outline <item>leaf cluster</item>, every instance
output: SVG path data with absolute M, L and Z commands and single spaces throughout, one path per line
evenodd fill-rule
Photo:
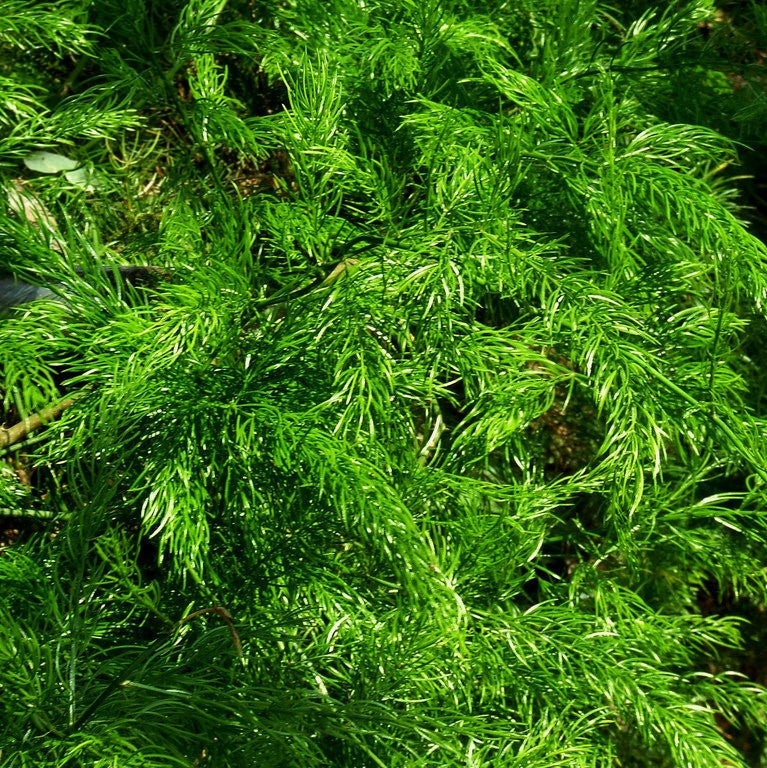
M 767 246 L 752 233 L 731 168 L 762 118 L 763 82 L 747 67 L 754 94 L 748 117 L 727 128 L 734 62 L 712 30 L 722 23 L 709 0 L 613 8 L 595 0 L 497 2 L 346 0 L 18 3 L 0 2 L 0 179 L 8 201 L 0 211 L 2 271 L 56 294 L 5 314 L 0 325 L 0 395 L 8 424 L 72 396 L 59 421 L 3 451 L 0 512 L 31 532 L 0 553 L 0 767 L 29 766 L 594 766 L 760 766 L 765 718 L 764 676 L 743 661 L 764 634 L 754 621 L 767 603 L 764 503 L 767 472 L 763 333 L 767 306 Z M 43 150 L 71 158 L 84 174 L 36 173 L 22 160 Z M 129 263 L 153 267 L 151 285 L 133 285 L 105 267 Z M 687 108 L 696 83 L 707 83 L 708 120 Z

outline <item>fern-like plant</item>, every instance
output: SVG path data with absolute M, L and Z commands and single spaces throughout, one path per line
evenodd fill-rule
M 708 0 L 612 6 L 596 1 L 345 0 L 24 3 L 0 0 L 0 177 L 7 201 L 0 208 L 0 257 L 5 279 L 51 288 L 53 296 L 8 309 L 0 322 L 0 393 L 3 399 L 0 488 L 0 767 L 332 766 L 679 767 L 764 766 L 765 668 L 759 657 L 767 592 L 765 330 L 767 254 L 738 186 L 738 153 L 764 129 L 764 75 L 747 57 L 766 29 L 760 8 L 734 21 Z M 123 279 L 117 265 L 147 266 L 142 284 Z

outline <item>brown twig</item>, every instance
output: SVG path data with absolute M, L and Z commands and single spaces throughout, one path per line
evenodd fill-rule
M 8 447 L 25 439 L 28 434 L 44 426 L 58 418 L 61 414 L 75 402 L 75 398 L 70 397 L 53 406 L 44 409 L 36 413 L 8 428 L 0 427 L 0 449 Z
M 226 624 L 232 636 L 232 642 L 239 658 L 243 660 L 243 654 L 241 642 L 238 634 L 234 626 L 232 618 L 227 609 L 218 605 L 206 608 L 190 613 L 179 622 L 178 627 L 199 616 L 207 614 L 214 613 L 220 617 Z

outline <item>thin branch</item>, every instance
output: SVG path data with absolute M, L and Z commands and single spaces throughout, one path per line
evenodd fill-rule
M 227 625 L 232 636 L 232 641 L 238 656 L 242 661 L 243 657 L 242 645 L 238 634 L 234 626 L 231 614 L 222 606 L 218 605 L 199 610 L 189 614 L 180 621 L 178 625 L 179 627 L 199 616 L 211 613 L 217 614 Z
M 75 403 L 75 397 L 69 397 L 57 404 L 44 409 L 38 413 L 36 413 L 8 428 L 0 427 L 0 449 L 9 447 L 23 440 L 31 433 L 55 420 L 68 408 Z

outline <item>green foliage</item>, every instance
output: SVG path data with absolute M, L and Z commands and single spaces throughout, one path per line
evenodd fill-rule
M 765 132 L 764 74 L 742 58 L 763 39 L 766 18 L 756 3 L 743 21 L 725 21 L 708 0 L 612 8 L 596 0 L 494 2 L 345 0 L 28 3 L 0 0 L 0 178 L 7 200 L 0 211 L 2 270 L 59 294 L 6 313 L 0 325 L 0 383 L 6 426 L 72 396 L 60 420 L 1 451 L 0 513 L 22 528 L 17 541 L 0 552 L 0 767 L 77 766 L 583 766 L 763 766 L 767 703 L 764 670 L 748 661 L 764 638 L 767 475 L 764 327 L 767 310 L 767 246 L 755 236 L 732 169 Z M 160 279 L 135 286 L 101 267 L 128 263 L 151 265 Z M 79 171 L 35 173 L 40 151 L 70 159 Z

